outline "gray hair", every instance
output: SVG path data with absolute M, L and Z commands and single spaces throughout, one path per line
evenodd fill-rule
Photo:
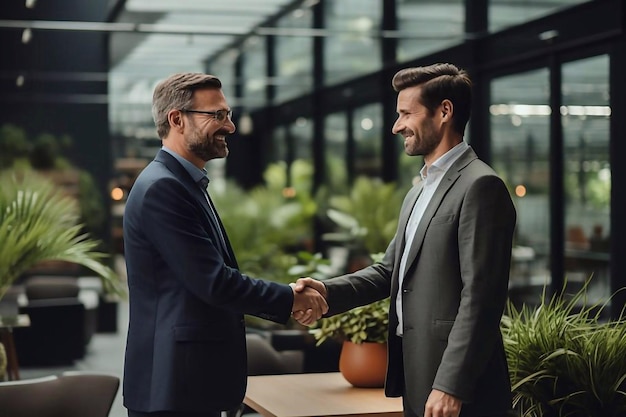
M 203 88 L 208 88 L 221 89 L 222 85 L 221 81 L 216 77 L 212 75 L 200 73 L 179 73 L 170 76 L 158 84 L 155 89 L 153 95 L 152 114 L 159 138 L 164 139 L 169 133 L 170 128 L 168 118 L 169 111 L 173 109 L 185 109 L 191 107 L 194 92 L 198 89 Z

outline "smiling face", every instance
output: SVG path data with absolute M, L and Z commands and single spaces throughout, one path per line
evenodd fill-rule
M 227 156 L 229 152 L 226 140 L 226 136 L 235 132 L 235 126 L 228 116 L 222 121 L 217 120 L 213 115 L 187 112 L 183 112 L 182 116 L 187 123 L 183 132 L 184 142 L 184 146 L 188 152 L 201 160 L 205 162 L 217 158 L 223 158 Z M 205 111 L 229 110 L 229 106 L 221 89 L 199 89 L 194 92 L 193 99 L 193 107 L 188 110 Z
M 424 155 L 425 159 L 430 155 L 434 154 L 440 144 L 443 137 L 443 133 L 437 111 L 430 114 L 429 110 L 420 103 L 419 99 L 421 92 L 421 87 L 416 86 L 404 89 L 399 92 L 397 100 L 397 109 L 398 117 L 394 125 L 392 130 L 394 134 L 401 134 L 405 140 L 404 145 L 406 154 L 410 156 Z

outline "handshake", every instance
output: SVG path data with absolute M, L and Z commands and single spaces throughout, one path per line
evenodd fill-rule
M 296 283 L 291 283 L 290 285 L 294 293 L 294 300 L 292 310 L 292 316 L 302 325 L 310 326 L 328 312 L 328 305 L 326 299 L 327 294 L 325 285 L 320 281 L 315 280 L 309 277 L 297 279 Z

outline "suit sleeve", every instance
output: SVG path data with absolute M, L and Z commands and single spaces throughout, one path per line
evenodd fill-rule
M 141 209 L 140 222 L 149 242 L 154 245 L 158 253 L 163 257 L 165 264 L 190 292 L 209 304 L 241 313 L 254 315 L 284 324 L 289 319 L 293 302 L 293 292 L 288 285 L 252 278 L 233 268 L 227 266 L 215 244 L 216 237 L 211 235 L 203 221 L 202 209 L 196 200 L 183 185 L 171 178 L 154 182 L 146 191 Z
M 328 294 L 328 298 L 329 312 L 324 316 L 326 317 L 338 314 L 360 306 L 368 304 L 388 297 L 390 293 L 390 287 L 395 251 L 395 236 L 388 246 L 383 259 L 380 263 L 376 263 L 358 271 L 338 277 L 330 279 L 324 281 Z

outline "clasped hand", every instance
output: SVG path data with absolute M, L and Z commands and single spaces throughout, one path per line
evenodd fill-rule
M 301 324 L 309 326 L 319 319 L 328 312 L 328 305 L 326 299 L 326 289 L 323 283 L 307 277 L 298 279 L 296 283 L 290 284 L 294 293 L 294 301 L 292 311 L 292 316 Z

